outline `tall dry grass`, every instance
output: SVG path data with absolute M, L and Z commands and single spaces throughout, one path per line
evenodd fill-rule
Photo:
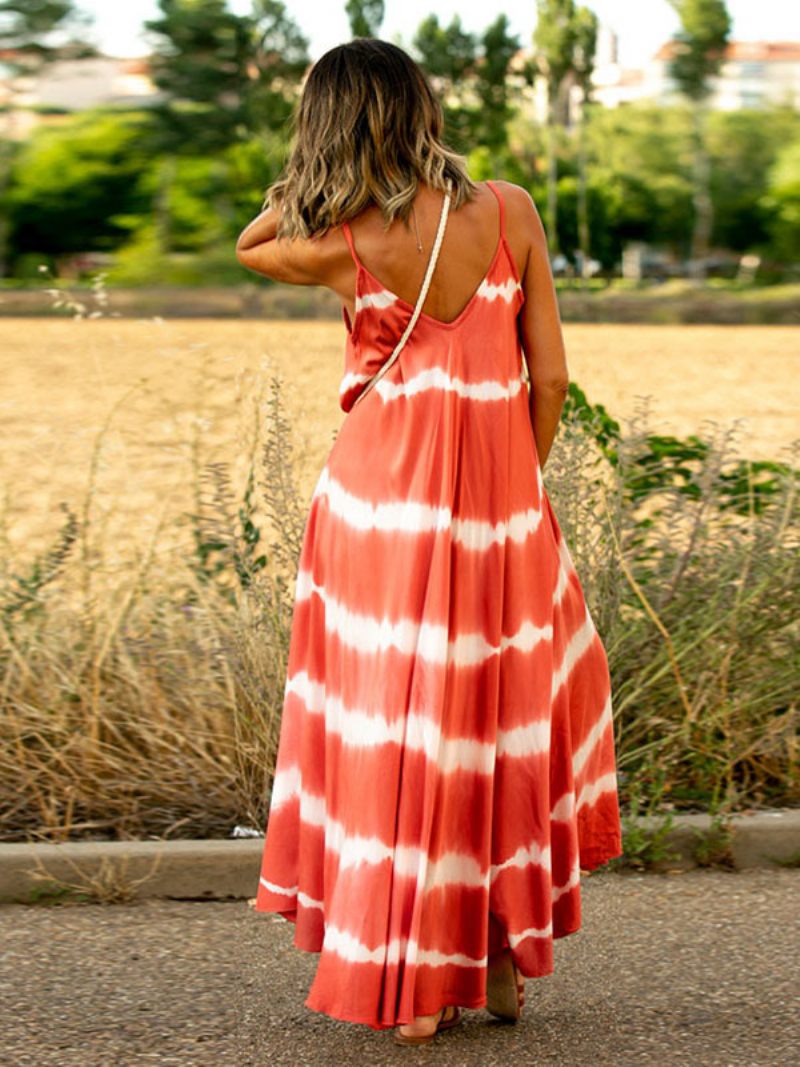
M 276 378 L 253 406 L 266 414 L 263 432 L 249 456 L 243 484 L 236 485 L 226 464 L 202 462 L 202 447 L 190 450 L 194 508 L 170 520 L 181 529 L 167 531 L 165 519 L 154 525 L 150 539 L 122 563 L 103 556 L 102 514 L 95 513 L 96 471 L 106 427 L 98 434 L 83 500 L 63 507 L 64 518 L 52 549 L 25 563 L 12 560 L 6 522 L 0 524 L 4 547 L 0 584 L 0 833 L 3 840 L 59 840 L 91 838 L 227 836 L 236 822 L 259 826 L 264 822 L 278 738 L 294 592 L 294 573 L 305 521 L 305 507 L 293 480 L 293 444 Z M 157 552 L 162 539 L 181 546 L 180 551 Z
M 281 378 L 271 377 L 241 409 L 247 425 L 239 468 L 208 460 L 198 419 L 186 473 L 192 488 L 192 509 L 158 516 L 146 541 L 120 560 L 103 533 L 109 514 L 97 506 L 98 478 L 113 412 L 97 435 L 82 498 L 65 504 L 59 532 L 49 549 L 34 558 L 13 558 L 5 513 L 0 518 L 0 837 L 5 840 L 227 836 L 236 824 L 264 827 L 280 723 L 296 569 L 308 503 L 297 490 L 297 437 L 285 408 Z M 584 400 L 567 410 L 543 474 L 610 660 L 622 802 L 640 809 L 709 808 L 718 811 L 797 802 L 797 447 L 779 463 L 752 465 L 737 455 L 735 430 L 711 427 L 701 440 L 674 443 L 651 432 L 646 408 L 623 429 Z
M 652 809 L 703 809 L 725 814 L 751 806 L 798 803 L 798 786 L 798 544 L 798 441 L 778 461 L 750 463 L 740 455 L 738 427 L 706 423 L 701 435 L 682 442 L 655 434 L 650 424 L 648 398 L 644 398 L 624 430 L 609 441 L 605 411 L 574 412 L 564 420 L 545 472 L 546 484 L 584 586 L 588 602 L 607 649 L 612 677 L 618 764 L 627 802 Z

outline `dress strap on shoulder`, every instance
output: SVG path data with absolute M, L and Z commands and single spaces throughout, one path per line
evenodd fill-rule
M 499 189 L 492 180 L 487 179 L 487 184 L 492 190 L 498 200 L 499 208 L 499 213 L 500 233 L 502 238 L 506 238 L 505 215 L 505 205 L 503 196 Z
M 362 265 L 355 248 L 352 232 L 348 222 L 344 220 L 341 224 L 341 228 L 350 250 L 351 255 L 357 268 L 362 268 Z

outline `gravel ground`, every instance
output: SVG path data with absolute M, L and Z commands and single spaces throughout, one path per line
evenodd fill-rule
M 293 927 L 277 916 L 255 914 L 245 902 L 144 901 L 128 905 L 7 906 L 0 909 L 0 1063 L 5 1067 L 116 1067 L 153 1064 L 222 1067 L 333 1066 L 363 1059 L 371 1064 L 429 1064 L 435 1059 L 453 1065 L 559 1064 L 568 1067 L 635 1064 L 727 1067 L 800 1064 L 800 1004 L 798 990 L 800 870 L 699 871 L 668 875 L 594 873 L 583 880 L 583 929 L 555 943 L 555 973 L 527 981 L 524 1017 L 516 1026 L 500 1023 L 482 1009 L 464 1012 L 464 1024 L 423 1048 L 397 1048 L 388 1032 L 336 1021 L 303 1006 L 318 958 L 292 946 Z

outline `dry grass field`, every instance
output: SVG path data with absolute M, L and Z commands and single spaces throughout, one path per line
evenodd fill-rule
M 276 372 L 284 380 L 287 409 L 296 418 L 300 490 L 308 495 L 343 417 L 336 394 L 343 367 L 344 327 L 332 322 L 118 319 L 108 317 L 91 320 L 0 319 L 0 375 L 3 383 L 0 431 L 5 537 L 24 558 L 41 545 L 61 519 L 58 502 L 66 499 L 80 506 L 94 461 L 94 520 L 102 516 L 111 550 L 132 534 L 145 536 L 169 509 L 189 507 L 187 474 L 192 454 L 202 462 L 244 463 L 252 436 L 259 385 Z M 798 386 L 798 332 L 792 327 L 659 326 L 565 324 L 570 374 L 593 403 L 601 403 L 623 423 L 642 397 L 649 397 L 653 431 L 683 435 L 702 430 L 706 419 L 726 425 L 741 417 L 741 453 L 750 458 L 780 458 L 782 448 L 797 434 Z

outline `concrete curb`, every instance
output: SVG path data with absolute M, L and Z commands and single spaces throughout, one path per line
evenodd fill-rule
M 87 842 L 56 844 L 0 844 L 0 903 L 27 903 L 84 893 L 94 899 L 114 900 L 149 897 L 208 900 L 253 898 L 256 893 L 263 837 L 245 839 Z M 779 866 L 800 861 L 800 808 L 733 817 L 729 822 L 730 838 L 714 851 L 717 862 L 735 869 Z M 698 835 L 706 834 L 712 825 L 711 816 L 700 814 L 676 816 L 661 845 L 677 853 L 676 858 L 660 865 L 660 869 L 688 869 L 699 865 L 696 850 Z M 636 820 L 643 830 L 657 828 L 660 821 L 644 816 Z

